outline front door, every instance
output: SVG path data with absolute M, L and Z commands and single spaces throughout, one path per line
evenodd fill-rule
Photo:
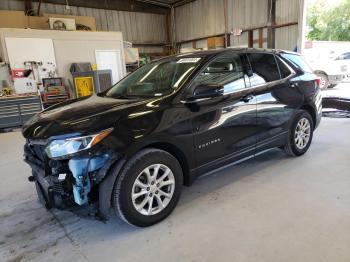
M 205 172 L 223 165 L 243 157 L 254 153 L 256 141 L 255 131 L 256 127 L 256 100 L 253 91 L 249 86 L 249 79 L 244 70 L 246 61 L 246 56 L 233 51 L 219 56 L 209 63 L 195 79 L 191 87 L 191 90 L 200 85 L 220 85 L 224 87 L 224 94 L 221 96 L 204 100 L 195 101 L 193 108 L 193 126 L 195 154 L 196 162 L 200 172 Z

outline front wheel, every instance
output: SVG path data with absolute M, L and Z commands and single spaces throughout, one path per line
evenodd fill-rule
M 313 136 L 313 132 L 314 128 L 312 117 L 310 115 L 307 111 L 302 110 L 301 112 L 297 114 L 290 129 L 287 143 L 284 148 L 287 154 L 291 156 L 300 156 L 304 154 L 309 148 L 311 144 Z
M 180 197 L 183 178 L 181 166 L 175 157 L 165 151 L 154 149 L 145 149 L 136 154 L 132 159 L 130 159 L 115 182 L 113 197 L 113 205 L 119 216 L 126 222 L 133 225 L 143 227 L 150 226 L 166 218 L 174 209 Z

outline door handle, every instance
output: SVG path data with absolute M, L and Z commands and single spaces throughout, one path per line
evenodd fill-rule
M 239 100 L 246 103 L 247 103 L 255 97 L 252 95 L 248 95 L 243 97 Z

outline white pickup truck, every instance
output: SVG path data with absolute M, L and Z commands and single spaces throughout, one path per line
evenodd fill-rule
M 339 83 L 345 80 L 350 78 L 350 52 L 346 52 L 339 55 L 334 59 L 319 61 L 321 60 L 308 61 L 311 67 L 314 71 L 321 79 L 320 84 L 321 89 L 332 88 Z

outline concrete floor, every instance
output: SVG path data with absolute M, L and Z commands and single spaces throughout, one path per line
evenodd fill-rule
M 344 82 L 337 85 L 333 88 L 327 89 L 322 91 L 323 98 L 324 97 L 339 97 L 346 98 L 350 99 L 350 79 L 346 81 L 348 82 Z
M 350 262 L 350 120 L 324 118 L 314 137 L 314 141 L 308 153 L 300 158 L 289 158 L 281 151 L 276 149 L 256 158 L 197 180 L 191 188 L 184 188 L 182 197 L 178 206 L 170 217 L 161 223 L 146 229 L 135 228 L 114 220 L 104 223 L 92 220 L 80 218 L 68 212 L 58 211 L 46 211 L 37 201 L 33 184 L 26 181 L 31 169 L 22 161 L 22 147 L 24 140 L 18 132 L 0 134 L 0 261 L 145 261 L 202 261 L 236 261 L 296 262 L 301 261 L 314 262 Z

